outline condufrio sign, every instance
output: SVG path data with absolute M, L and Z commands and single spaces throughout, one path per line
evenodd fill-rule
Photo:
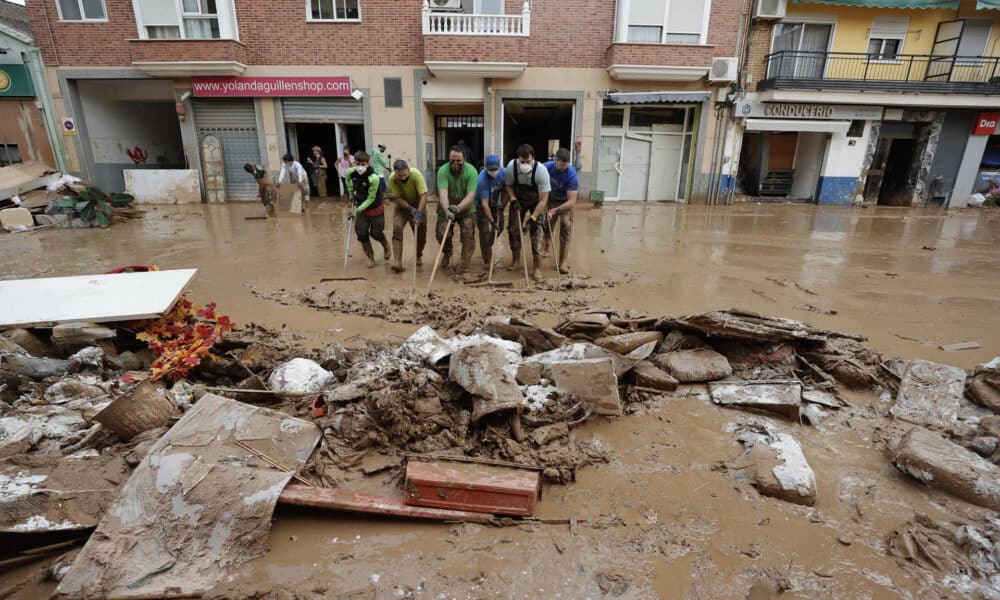
M 192 90 L 195 97 L 348 97 L 352 94 L 350 77 L 193 77 L 192 82 Z
M 884 109 L 880 106 L 792 103 L 781 103 L 746 101 L 742 101 L 735 104 L 735 116 L 743 118 L 763 118 L 817 120 L 882 120 Z
M 978 114 L 973 131 L 973 135 L 992 135 L 996 132 L 997 128 L 1000 123 L 1000 112 L 982 112 Z

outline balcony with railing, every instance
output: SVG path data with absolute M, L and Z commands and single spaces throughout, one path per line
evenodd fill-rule
M 530 4 L 525 0 L 521 14 L 481 14 L 433 10 L 429 0 L 424 0 L 422 18 L 424 35 L 496 36 L 515 36 L 526 37 L 530 36 Z
M 766 56 L 765 77 L 757 88 L 761 90 L 826 90 L 966 94 L 1000 94 L 1000 57 L 896 54 L 891 56 L 863 53 L 796 51 L 778 51 Z

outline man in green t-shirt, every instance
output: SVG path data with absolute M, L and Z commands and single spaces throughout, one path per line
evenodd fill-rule
M 474 199 L 478 178 L 478 172 L 472 165 L 465 162 L 465 153 L 461 147 L 453 146 L 450 151 L 448 164 L 442 166 L 437 172 L 438 202 L 438 217 L 436 225 L 436 238 L 441 244 L 447 229 L 457 223 L 460 231 L 461 245 L 461 272 L 468 272 L 474 251 L 476 206 Z M 447 267 L 450 262 L 453 236 L 449 235 L 443 247 L 442 266 Z
M 410 168 L 405 160 L 396 160 L 393 166 L 393 172 L 388 181 L 389 195 L 394 201 L 395 205 L 393 223 L 392 243 L 395 263 L 391 268 L 396 272 L 405 271 L 402 262 L 404 230 L 408 224 L 414 229 L 416 237 L 416 265 L 422 264 L 422 253 L 426 244 L 427 224 L 424 214 L 426 206 L 428 191 L 424 178 L 419 170 Z

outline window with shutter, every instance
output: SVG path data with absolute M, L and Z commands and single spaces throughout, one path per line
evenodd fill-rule
M 992 22 L 988 20 L 964 20 L 964 25 L 958 47 L 957 54 L 960 58 L 956 64 L 971 65 L 981 64 L 979 60 L 971 60 L 971 57 L 980 57 L 985 55 L 992 28 Z
M 710 0 L 620 0 L 620 15 L 618 40 L 636 43 L 692 44 L 702 44 L 707 34 Z
M 868 53 L 867 60 L 871 62 L 890 62 L 899 60 L 899 56 L 902 52 L 909 25 L 909 17 L 877 17 L 873 19 L 872 26 L 869 33 Z

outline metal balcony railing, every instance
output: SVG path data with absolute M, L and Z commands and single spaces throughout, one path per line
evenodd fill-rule
M 808 89 L 915 92 L 972 93 L 1000 93 L 1000 57 L 972 56 L 947 56 L 900 54 L 891 56 L 863 53 L 797 51 L 779 51 L 766 56 L 766 77 L 759 85 L 760 89 Z
M 522 13 L 514 15 L 498 14 L 473 14 L 457 12 L 447 12 L 435 11 L 431 9 L 428 0 L 424 0 L 423 13 L 423 35 L 508 36 L 530 36 L 530 9 L 529 4 L 526 0 L 523 5 Z

